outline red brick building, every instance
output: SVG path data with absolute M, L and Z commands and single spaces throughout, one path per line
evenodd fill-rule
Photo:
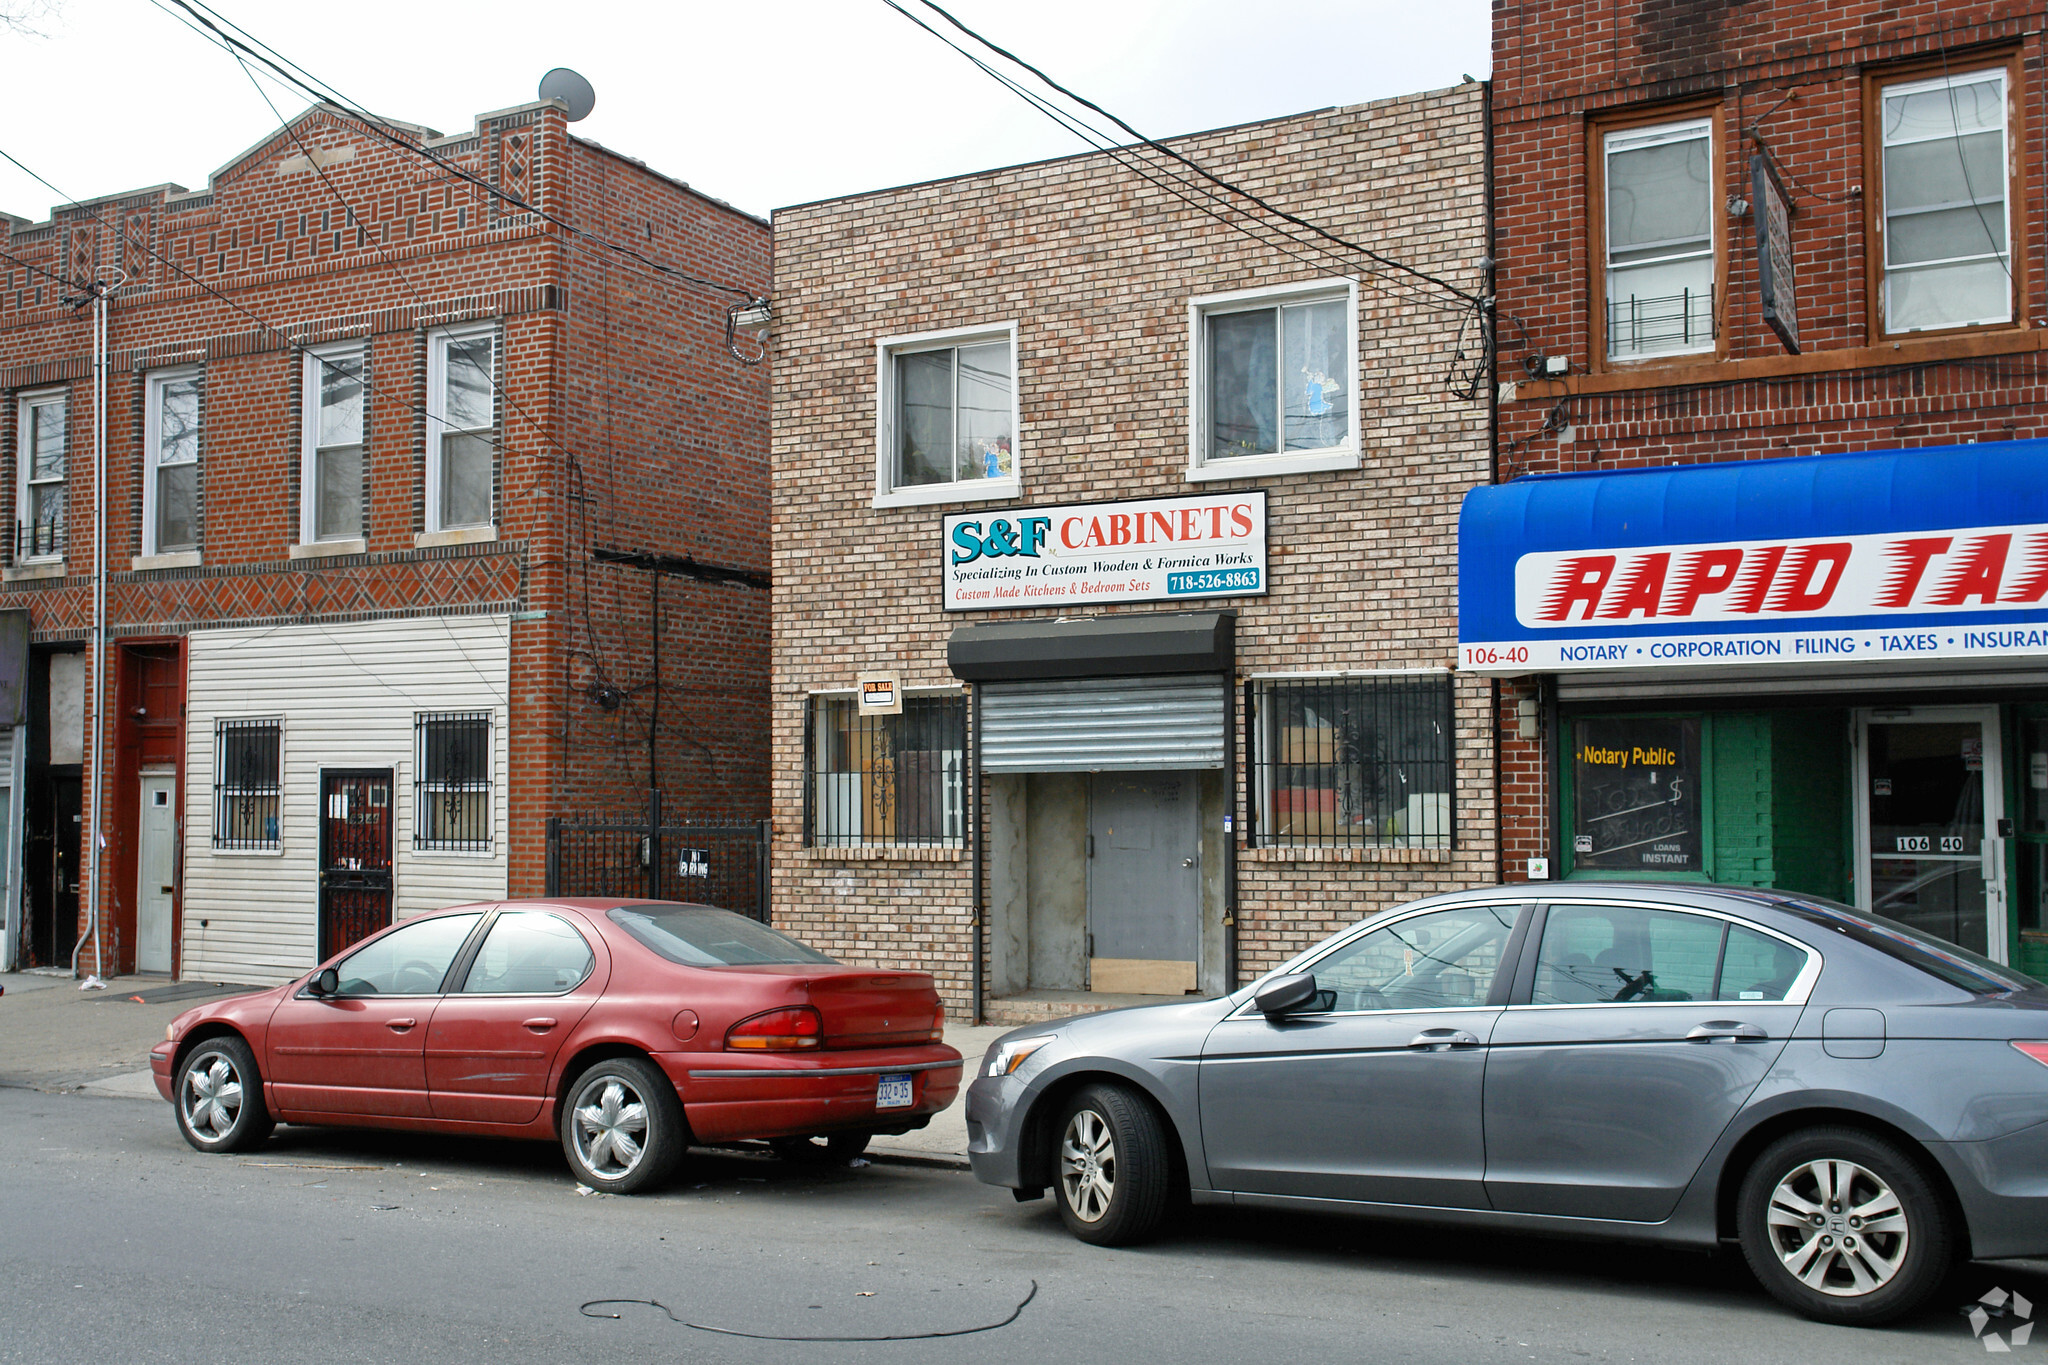
M 548 101 L 488 114 L 454 137 L 403 127 L 387 138 L 334 110 L 317 107 L 223 167 L 200 192 L 167 185 L 58 208 L 47 223 L 1 218 L 0 513 L 13 521 L 0 608 L 28 614 L 24 698 L 7 761 L 8 958 L 64 966 L 89 922 L 81 969 L 166 971 L 248 982 L 283 979 L 388 918 L 463 899 L 541 893 L 548 816 L 642 805 L 658 783 L 672 812 L 755 819 L 765 813 L 767 624 L 766 571 L 767 373 L 734 357 L 726 309 L 768 285 L 767 224 L 570 133 L 561 105 Z M 96 421 L 90 282 L 108 284 L 105 428 L 107 657 L 93 676 Z M 593 561 L 606 548 L 740 570 L 737 582 Z M 95 747 L 104 757 L 98 906 L 89 904 Z M 104 732 L 88 724 L 105 688 Z
M 2048 545 L 2048 392 L 2043 383 L 2048 251 L 2048 80 L 2038 7 L 1996 3 L 1696 3 L 1503 0 L 1495 8 L 1491 126 L 1500 343 L 1497 480 L 1466 505 L 1461 565 L 1463 666 L 1501 676 L 1502 867 L 1505 876 L 1671 876 L 1795 888 L 1859 902 L 2038 973 L 2048 966 L 2048 663 L 2038 568 Z

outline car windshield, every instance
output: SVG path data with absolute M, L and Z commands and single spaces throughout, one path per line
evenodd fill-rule
M 609 918 L 654 952 L 678 964 L 706 967 L 769 964 L 834 964 L 832 959 L 763 924 L 729 911 L 703 906 L 657 903 L 622 906 L 609 911 Z
M 1778 899 L 1777 906 L 1809 922 L 1835 931 L 1921 970 L 1959 989 L 1982 995 L 2042 989 L 2039 981 L 1959 946 L 1934 937 L 1901 922 L 1817 898 Z

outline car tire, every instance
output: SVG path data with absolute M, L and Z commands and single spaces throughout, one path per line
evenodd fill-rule
M 1064 1224 L 1075 1237 L 1097 1245 L 1123 1246 L 1146 1242 L 1159 1231 L 1171 1204 L 1173 1167 L 1166 1128 L 1150 1100 L 1125 1086 L 1103 1083 L 1084 1086 L 1064 1104 L 1054 1134 L 1052 1160 L 1055 1198 Z
M 794 1163 L 820 1165 L 844 1165 L 861 1156 L 873 1136 L 865 1132 L 841 1132 L 811 1137 L 782 1137 L 769 1140 L 772 1150 L 782 1159 Z
M 190 1145 L 203 1153 L 230 1153 L 246 1151 L 264 1142 L 276 1127 L 265 1103 L 260 1075 L 251 1048 L 238 1036 L 224 1035 L 204 1040 L 189 1051 L 178 1067 L 173 1090 L 173 1103 L 179 1129 Z
M 581 1072 L 569 1087 L 559 1122 L 560 1137 L 569 1165 L 578 1181 L 600 1192 L 623 1195 L 656 1189 L 673 1178 L 688 1147 L 686 1119 L 672 1081 L 654 1064 L 631 1056 L 599 1061 Z
M 1736 1210 L 1740 1244 L 1753 1274 L 1773 1297 L 1811 1319 L 1841 1325 L 1878 1325 L 1911 1312 L 1939 1288 L 1953 1268 L 1957 1253 L 1954 1218 L 1925 1165 L 1893 1142 L 1854 1127 L 1820 1127 L 1795 1132 L 1772 1143 L 1749 1167 L 1738 1192 Z

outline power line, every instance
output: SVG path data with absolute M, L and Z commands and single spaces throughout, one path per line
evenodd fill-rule
M 1435 275 L 1336 234 L 1310 220 L 1282 209 L 1242 186 L 1223 179 L 1193 159 L 1139 132 L 1124 120 L 1052 78 L 1041 69 L 976 32 L 932 0 L 920 2 L 977 43 L 1027 71 L 1064 96 L 1107 119 L 1143 145 L 1182 164 L 1219 187 L 1241 197 L 1281 219 L 1344 248 L 1363 255 L 1390 270 L 1402 273 L 1448 292 L 1467 304 L 1477 305 L 1480 298 Z M 884 0 L 892 8 L 916 21 L 896 0 Z
M 539 218 L 583 240 L 636 261 L 656 273 L 691 285 L 732 295 L 750 303 L 759 302 L 759 296 L 745 288 L 696 276 L 658 261 L 641 252 L 570 223 L 444 158 L 440 158 L 389 130 L 384 121 L 317 78 L 295 76 L 280 59 L 275 60 L 257 47 L 269 48 L 233 22 L 194 0 L 168 0 L 209 30 L 210 39 L 232 53 L 243 53 L 271 70 L 281 80 L 318 104 L 332 105 L 357 122 L 367 132 L 473 186 L 501 202 Z

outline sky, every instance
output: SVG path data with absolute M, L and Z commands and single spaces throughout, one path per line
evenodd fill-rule
M 574 131 L 725 201 L 764 216 L 777 207 L 1077 152 L 1083 144 L 878 0 L 786 0 L 774 5 L 648 0 L 540 4 L 522 0 L 356 0 L 344 6 L 209 0 L 215 9 L 358 104 L 382 116 L 451 133 L 469 130 L 476 114 L 529 102 L 548 68 L 571 66 L 596 88 L 596 109 Z M 1155 138 L 1435 88 L 1489 75 L 1488 0 L 1291 0 L 958 0 L 945 6 L 959 19 Z M 0 31 L 0 69 L 7 73 L 9 117 L 0 121 L 0 148 L 57 187 L 57 194 L 0 159 L 0 210 L 40 223 L 54 204 L 172 182 L 198 190 L 212 172 L 270 134 L 279 121 L 234 60 L 150 0 L 0 0 L 0 14 L 26 11 L 36 35 Z M 305 107 L 305 98 L 264 87 L 286 117 Z

